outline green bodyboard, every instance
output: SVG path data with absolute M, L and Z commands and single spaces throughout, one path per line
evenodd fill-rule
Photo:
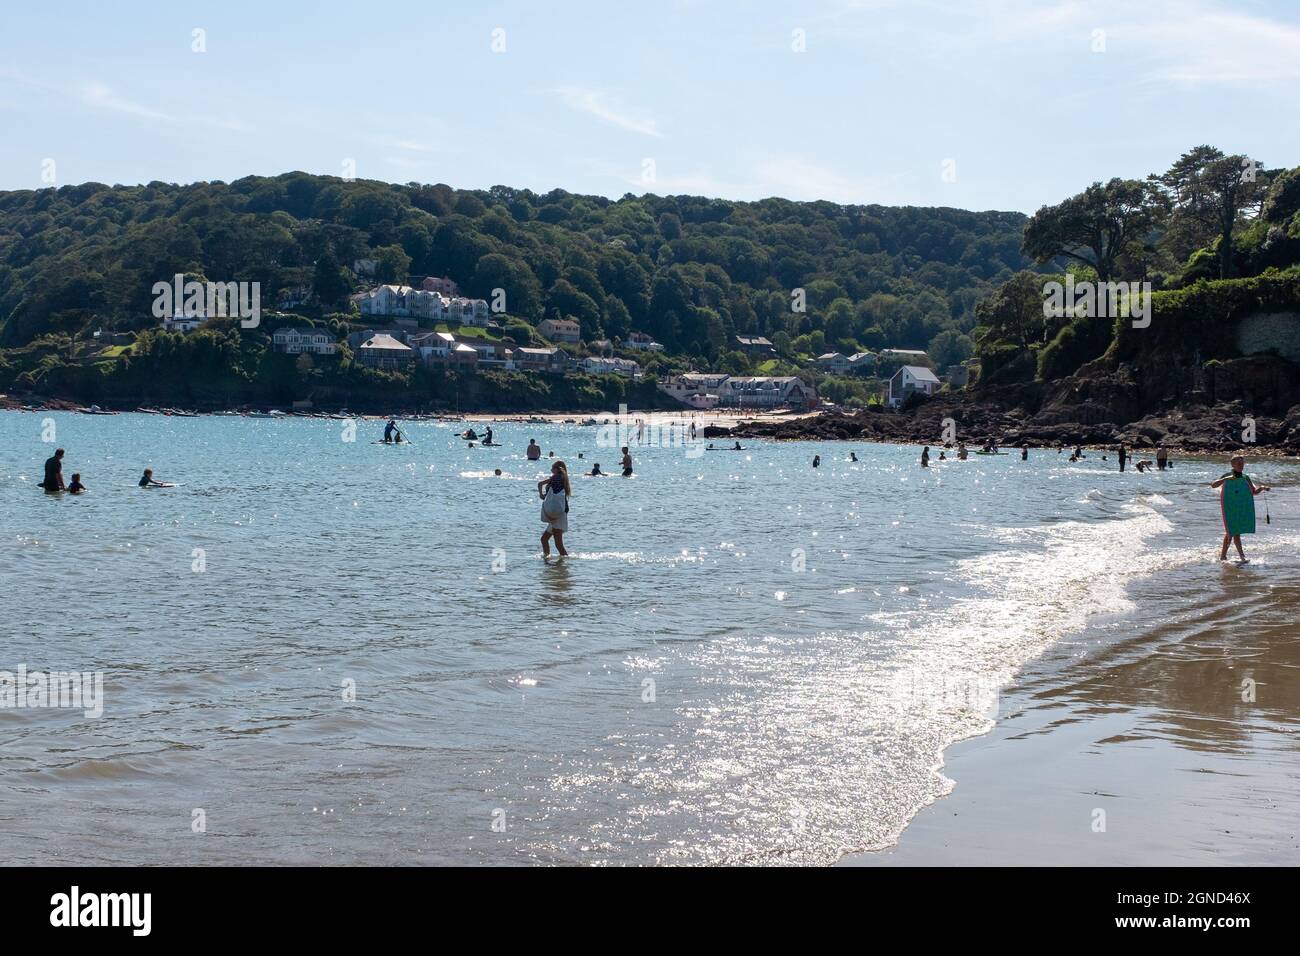
M 1221 508 L 1225 532 L 1230 535 L 1251 534 L 1256 532 L 1256 522 L 1254 496 L 1248 479 L 1244 474 L 1239 477 L 1229 478 L 1221 487 Z

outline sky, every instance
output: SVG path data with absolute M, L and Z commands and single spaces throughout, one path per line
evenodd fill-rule
M 295 1 L 4 3 L 0 17 L 0 190 L 81 183 L 188 182 L 302 171 L 396 182 L 443 182 L 458 188 L 518 187 L 606 195 L 683 193 L 744 200 L 767 198 L 1031 211 L 1113 176 L 1138 177 L 1164 170 L 1185 150 L 1203 143 L 1254 157 L 1267 167 L 1300 165 L 1300 0 L 806 0 L 800 3 L 687 0 L 572 2 L 293 2 Z

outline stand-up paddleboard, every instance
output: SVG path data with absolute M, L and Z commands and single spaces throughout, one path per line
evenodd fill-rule
M 1256 533 L 1256 517 L 1254 497 L 1249 479 L 1244 474 L 1227 479 L 1220 488 L 1221 511 L 1226 534 L 1233 535 Z
M 1006 456 L 1011 453 L 995 452 L 981 451 L 977 451 L 973 454 L 985 456 Z

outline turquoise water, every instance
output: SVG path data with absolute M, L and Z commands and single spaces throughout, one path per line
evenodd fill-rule
M 1051 451 L 917 467 L 918 447 L 746 441 L 747 451 L 689 455 L 681 448 L 634 447 L 636 478 L 574 478 L 567 560 L 542 561 L 536 483 L 548 469 L 522 456 L 530 436 L 579 470 L 594 460 L 615 472 L 617 449 L 597 447 L 597 428 L 498 423 L 499 449 L 465 448 L 459 423 L 407 423 L 411 447 L 374 446 L 383 423 L 362 421 L 352 443 L 340 421 L 0 413 L 0 565 L 7 624 L 0 669 L 103 671 L 103 715 L 95 720 L 72 708 L 0 710 L 0 854 L 9 863 L 829 863 L 851 850 L 888 845 L 917 810 L 950 789 L 938 766 L 947 744 L 988 728 L 1004 683 L 1063 637 L 1127 616 L 1136 628 L 1193 593 L 1202 601 L 1297 574 L 1300 502 L 1291 486 L 1269 493 L 1273 521 L 1248 541 L 1249 567 L 1219 566 L 1217 501 L 1203 484 L 1224 471 L 1222 463 L 1181 461 L 1165 475 L 1121 474 L 1095 456 L 1073 466 Z M 66 447 L 65 478 L 79 470 L 90 491 L 82 497 L 46 496 L 35 487 L 53 443 Z M 1295 481 L 1294 462 L 1248 467 L 1259 480 Z M 176 489 L 136 489 L 143 466 Z M 1135 605 L 1130 584 L 1164 580 Z

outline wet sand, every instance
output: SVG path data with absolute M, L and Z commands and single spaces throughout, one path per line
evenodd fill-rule
M 1263 576 L 1229 565 L 1210 572 L 1203 593 L 1187 595 L 1186 615 L 1141 631 L 1127 618 L 1103 624 L 1058 646 L 1025 671 L 1002 698 L 995 730 L 949 748 L 942 772 L 956 787 L 916 816 L 893 848 L 845 858 L 843 865 L 1296 865 L 1300 860 L 1300 737 L 1297 732 L 1300 712 L 1300 585 L 1276 566 Z M 1159 581 L 1146 581 L 1134 591 L 1139 610 L 1159 586 Z M 1098 809 L 1105 812 L 1105 832 L 1094 832 Z

